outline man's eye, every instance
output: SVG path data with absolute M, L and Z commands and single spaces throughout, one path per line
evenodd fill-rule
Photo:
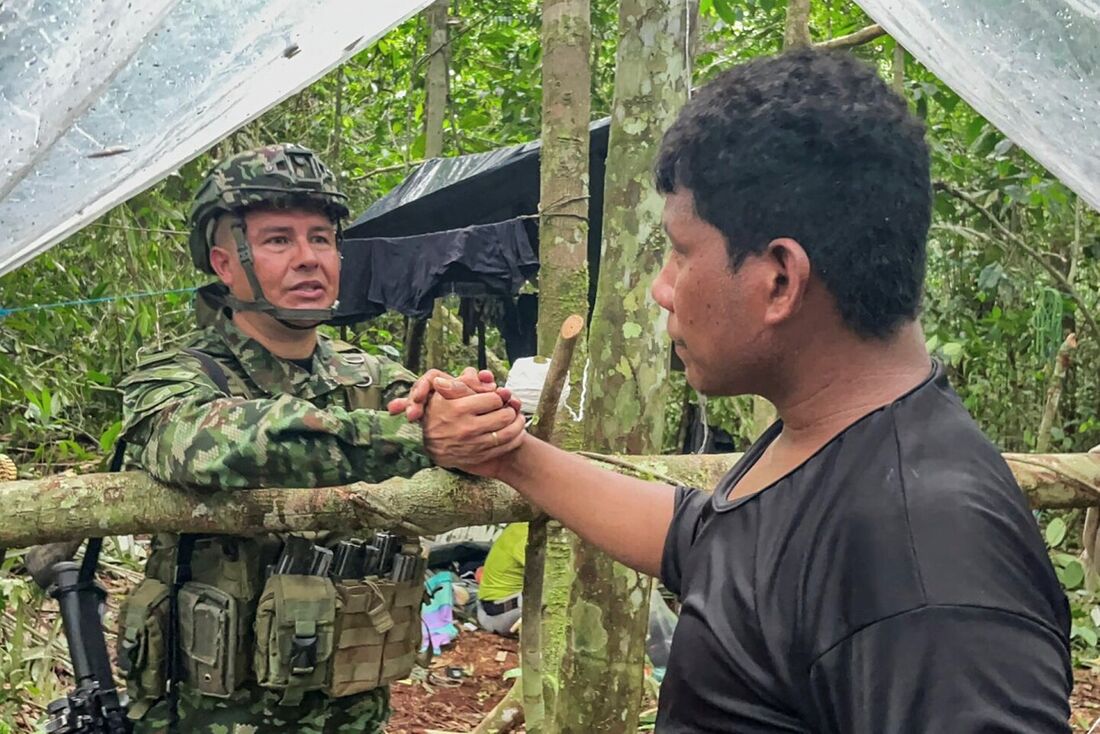
M 283 245 L 288 244 L 289 240 L 283 236 L 275 236 L 269 238 L 265 240 L 264 244 L 279 245 Z
M 314 236 L 312 240 L 314 244 L 326 246 L 331 246 L 333 242 L 332 238 L 322 235 Z

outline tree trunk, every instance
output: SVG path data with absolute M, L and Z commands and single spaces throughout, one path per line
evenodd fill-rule
M 662 450 L 669 381 L 669 345 L 665 329 L 667 314 L 655 304 L 648 290 L 663 263 L 666 241 L 661 221 L 664 200 L 654 187 L 652 165 L 662 135 L 687 100 L 690 84 L 685 7 L 681 0 L 622 0 L 619 9 L 619 39 L 605 188 L 600 275 L 590 335 L 584 431 L 585 446 L 601 451 L 648 453 Z M 576 576 L 570 592 L 570 620 L 560 678 L 564 682 L 555 713 L 557 731 L 637 732 L 643 684 L 643 666 L 651 579 L 613 562 L 609 556 L 579 540 L 572 545 Z
M 418 318 L 414 319 L 406 319 L 404 366 L 415 373 L 420 373 L 423 353 L 423 346 L 427 320 Z
M 572 314 L 580 314 L 587 322 L 589 277 L 587 260 L 589 175 L 590 67 L 591 31 L 589 0 L 543 0 L 542 35 L 542 146 L 540 160 L 540 260 L 538 341 L 540 354 L 551 355 L 560 325 Z M 571 582 L 573 577 L 572 535 L 553 524 L 548 529 L 545 553 L 542 640 L 542 670 L 556 672 L 565 650 L 565 631 Z M 587 356 L 586 339 L 581 339 L 576 346 L 566 402 L 567 413 L 557 424 L 554 443 L 569 449 L 579 448 L 582 382 Z M 556 674 L 543 676 L 543 722 L 533 718 L 540 711 L 526 711 L 526 730 L 533 734 L 553 730 L 557 691 L 568 687 L 568 681 L 555 686 Z
M 901 97 L 905 98 L 905 70 L 906 52 L 899 42 L 895 42 L 895 44 L 892 61 L 892 89 Z
M 540 159 L 540 200 L 539 353 L 549 355 L 553 349 L 560 325 L 573 313 L 588 319 L 588 178 L 590 97 L 589 84 L 590 9 L 588 0 L 544 0 L 542 42 L 543 50 L 542 145 Z M 570 380 L 571 393 L 567 403 L 577 411 L 580 405 L 581 370 L 574 370 Z M 577 346 L 574 359 L 577 364 L 586 364 L 587 352 L 583 339 Z M 568 435 L 580 436 L 575 427 Z M 559 432 L 567 429 L 566 425 L 559 425 Z
M 789 0 L 788 10 L 784 36 L 784 48 L 788 49 L 811 46 L 811 39 L 809 21 L 811 0 Z
M 684 6 L 679 0 L 622 0 L 620 7 L 620 35 L 606 172 L 600 273 L 591 329 L 585 428 L 585 444 L 597 450 L 642 454 L 662 449 L 669 374 L 669 342 L 666 331 L 667 313 L 654 302 L 649 290 L 664 261 L 667 242 L 662 225 L 663 198 L 655 189 L 652 169 L 661 137 L 687 100 L 690 81 L 686 61 Z
M 752 434 L 754 438 L 759 437 L 777 418 L 777 411 L 774 405 L 769 401 L 763 397 L 754 395 L 752 398 L 752 423 L 753 425 Z
M 509 368 L 497 354 L 486 346 L 485 351 L 487 368 L 493 373 L 499 384 L 504 384 L 508 376 Z M 461 334 L 463 329 L 462 323 L 458 317 L 444 305 L 440 305 L 439 309 L 443 322 L 452 333 Z M 479 347 L 480 339 L 475 335 L 470 342 L 475 352 Z
M 424 159 L 430 159 L 441 156 L 443 151 L 443 126 L 448 100 L 448 87 L 447 20 L 449 0 L 437 0 L 423 12 L 428 30 L 427 49 L 428 59 L 426 81 L 425 116 L 425 144 Z M 443 363 L 444 345 L 444 320 L 442 299 L 438 298 L 434 302 L 433 313 L 426 328 L 425 343 L 426 363 L 428 367 L 446 368 Z
M 531 506 L 505 484 L 430 468 L 410 478 L 394 478 L 378 484 L 359 483 L 325 488 L 198 491 L 169 487 L 140 472 L 105 473 L 0 482 L 0 547 L 9 548 L 98 536 L 172 532 L 253 535 L 271 532 L 337 531 L 351 532 L 369 528 L 395 528 L 425 535 L 438 534 L 454 528 L 529 520 L 535 515 Z M 1034 508 L 1062 509 L 1100 505 L 1100 453 L 1082 454 L 1005 454 L 1007 462 Z M 712 489 L 741 455 L 718 455 L 597 456 L 602 466 L 660 481 Z

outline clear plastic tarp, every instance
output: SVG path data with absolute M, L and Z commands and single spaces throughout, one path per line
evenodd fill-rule
M 0 153 L 0 276 L 30 259 L 112 207 L 141 192 L 236 129 L 316 79 L 428 4 L 430 0 L 65 0 L 5 0 L 0 3 L 0 130 L 7 132 Z
M 1094 207 L 1100 211 L 1100 0 L 857 0 L 863 9 L 927 67 L 998 128 Z

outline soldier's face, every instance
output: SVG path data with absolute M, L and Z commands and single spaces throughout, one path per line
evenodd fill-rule
M 254 271 L 267 300 L 277 307 L 296 309 L 320 309 L 332 306 L 338 295 L 340 261 L 335 228 L 326 215 L 316 212 L 292 209 L 251 211 L 245 215 L 245 233 L 251 247 Z M 211 263 L 218 275 L 236 297 L 243 301 L 253 301 L 255 296 L 237 255 L 230 226 L 233 218 L 223 216 L 215 232 L 216 245 L 211 251 Z

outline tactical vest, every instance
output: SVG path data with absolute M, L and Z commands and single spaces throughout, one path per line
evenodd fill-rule
M 321 691 L 334 698 L 358 694 L 406 677 L 412 669 L 422 640 L 420 613 L 425 565 L 416 538 L 394 545 L 391 562 L 335 577 L 283 562 L 292 544 L 282 537 L 181 536 L 162 534 L 156 536 L 144 579 L 125 600 L 120 611 L 117 658 L 126 678 L 131 718 L 138 719 L 179 680 L 207 697 L 226 698 L 245 684 L 281 691 L 283 705 L 296 705 L 307 691 Z M 348 361 L 360 359 L 367 371 L 366 381 L 344 386 L 347 408 L 381 410 L 383 398 L 377 366 L 367 355 L 340 341 L 332 345 Z M 200 361 L 204 371 L 226 396 L 233 394 L 226 373 L 212 357 L 196 350 L 184 350 Z M 315 533 L 305 541 L 325 559 L 324 545 L 340 542 L 327 534 Z M 357 543 L 343 541 L 343 550 Z

